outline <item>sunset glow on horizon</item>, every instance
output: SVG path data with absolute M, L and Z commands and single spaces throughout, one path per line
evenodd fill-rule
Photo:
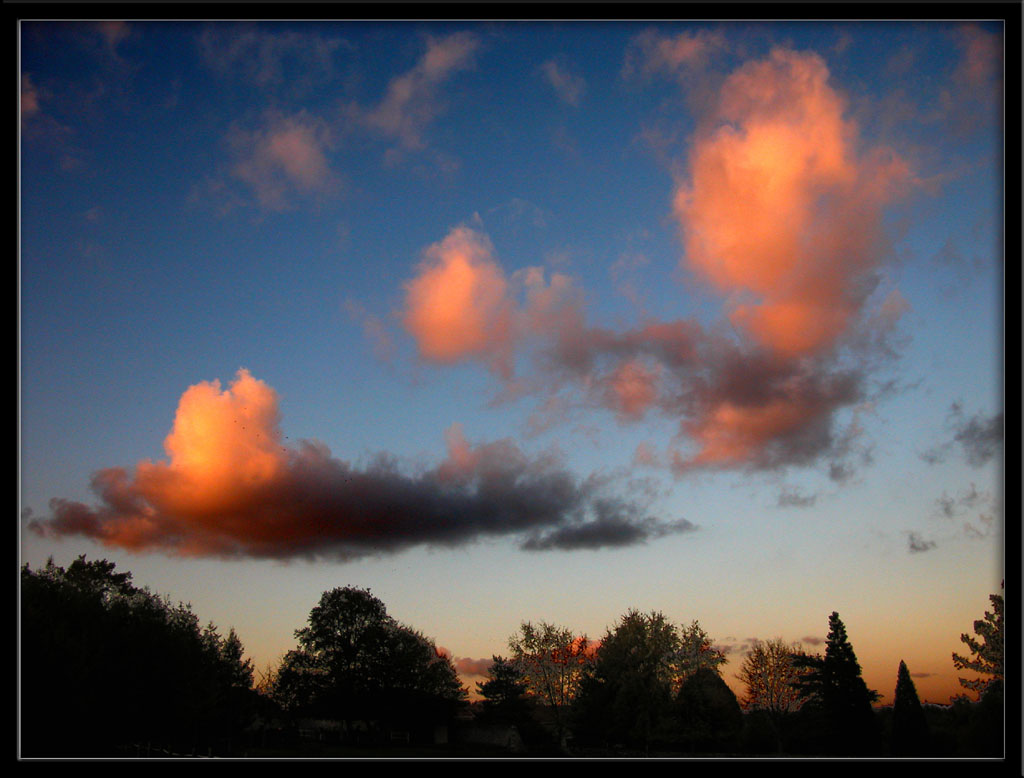
M 558 623 L 596 643 L 627 610 L 660 611 L 680 627 L 697 620 L 729 659 L 721 674 L 742 700 L 738 669 L 752 642 L 777 637 L 822 652 L 831 611 L 841 614 L 868 685 L 891 703 L 900 661 L 906 662 L 922 700 L 944 704 L 961 691 L 951 657 L 1004 580 L 1003 400 L 1003 26 L 996 22 L 589 22 L 23 22 L 21 26 L 20 559 L 31 566 L 105 557 L 151 590 L 191 603 L 200 620 L 235 629 L 260 672 L 283 657 L 324 589 L 369 587 L 395 618 L 436 640 L 472 692 L 523 621 Z

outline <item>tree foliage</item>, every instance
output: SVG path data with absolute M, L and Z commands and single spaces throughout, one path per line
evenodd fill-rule
M 686 678 L 701 668 L 707 668 L 720 675 L 720 667 L 725 664 L 727 660 L 724 652 L 714 646 L 706 631 L 702 628 L 699 621 L 695 620 L 688 625 L 682 627 L 679 633 L 679 648 L 676 659 L 676 675 L 674 679 L 675 690 L 678 692 Z
M 508 642 L 511 658 L 522 674 L 529 696 L 547 709 L 553 718 L 556 736 L 560 742 L 566 733 L 568 711 L 579 690 L 581 681 L 592 658 L 590 643 L 586 636 L 575 636 L 570 629 L 541 621 L 537 626 L 530 622 L 521 623 L 519 632 L 511 636 Z
M 1003 680 L 1004 667 L 1003 596 L 994 594 L 989 597 L 992 607 L 992 612 L 986 611 L 983 619 L 974 621 L 975 638 L 963 632 L 960 639 L 970 649 L 971 655 L 966 657 L 953 652 L 952 656 L 955 668 L 959 670 L 968 670 L 989 677 L 974 679 L 959 678 L 960 684 L 965 688 L 979 693 L 979 698 L 993 681 Z
M 294 632 L 300 646 L 286 654 L 278 671 L 273 690 L 282 707 L 293 714 L 344 720 L 373 720 L 394 722 L 400 718 L 420 717 L 426 720 L 449 717 L 466 693 L 449 658 L 438 651 L 433 642 L 418 632 L 397 622 L 387 614 L 384 604 L 367 590 L 345 587 L 324 592 L 319 602 L 311 611 L 307 626 Z
M 618 742 L 647 749 L 654 740 L 667 736 L 672 704 L 673 682 L 678 673 L 679 635 L 677 629 L 659 612 L 643 613 L 630 609 L 602 639 L 594 661 L 584 679 L 574 712 L 579 735 L 604 742 Z
M 83 554 L 65 570 L 50 561 L 35 572 L 26 565 L 21 570 L 21 704 L 22 746 L 24 755 L 108 756 L 128 753 L 123 749 L 148 746 L 180 752 L 215 750 L 230 754 L 233 739 L 239 737 L 253 710 L 252 666 L 234 629 L 224 639 L 212 623 L 202 627 L 189 606 L 171 602 L 131 584 L 131 573 L 115 573 L 115 564 L 105 560 L 87 561 Z
M 803 652 L 799 643 L 787 644 L 780 637 L 764 641 L 754 640 L 737 676 L 746 686 L 746 695 L 743 704 L 746 710 L 763 712 L 774 732 L 778 750 L 782 751 L 784 747 L 784 733 L 788 717 L 799 709 L 804 700 L 800 692 L 800 681 L 807 670 L 796 664 L 795 657 Z

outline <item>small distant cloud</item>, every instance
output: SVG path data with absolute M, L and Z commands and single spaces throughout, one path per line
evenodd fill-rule
M 480 659 L 476 659 L 461 657 L 455 657 L 453 661 L 454 666 L 458 674 L 462 676 L 487 676 L 493 663 L 493 658 Z
M 398 141 L 404 150 L 420 150 L 426 147 L 424 133 L 434 118 L 442 112 L 444 106 L 440 88 L 454 73 L 471 67 L 476 53 L 480 47 L 480 39 L 469 31 L 460 31 L 442 38 L 427 38 L 427 49 L 415 66 L 390 82 L 384 97 L 373 108 L 363 108 L 355 105 L 349 106 L 349 114 L 359 124 L 388 138 Z
M 29 74 L 25 73 L 21 75 L 21 86 L 20 101 L 21 119 L 23 124 L 39 113 L 40 109 L 40 98 L 39 93 Z
M 717 31 L 703 29 L 692 31 L 685 31 L 673 36 L 663 35 L 655 30 L 645 30 L 632 39 L 627 49 L 622 75 L 626 78 L 664 74 L 676 76 L 704 68 L 713 56 L 727 49 L 728 44 L 724 35 Z
M 277 31 L 254 25 L 231 25 L 217 24 L 205 28 L 196 39 L 202 63 L 221 78 L 238 78 L 260 88 L 284 88 L 291 93 L 302 94 L 316 84 L 330 81 L 335 75 L 334 59 L 338 51 L 350 47 L 343 39 L 325 37 L 317 32 L 291 30 Z
M 927 464 L 940 464 L 948 458 L 950 449 L 958 445 L 963 452 L 966 462 L 973 467 L 982 467 L 998 457 L 1001 453 L 1004 434 L 1004 417 L 1001 411 L 990 416 L 980 413 L 965 418 L 961 402 L 954 402 L 951 406 L 947 419 L 947 426 L 952 432 L 952 438 L 931 448 L 919 455 Z
M 292 207 L 295 198 L 326 194 L 337 187 L 338 179 L 331 170 L 328 155 L 334 144 L 332 129 L 325 123 L 303 111 L 293 115 L 269 114 L 261 127 L 250 131 L 235 127 L 228 140 L 235 158 L 231 170 L 231 175 L 250 189 L 261 207 L 268 210 L 281 211 Z
M 548 60 L 541 66 L 541 70 L 547 82 L 562 101 L 573 107 L 578 107 L 586 90 L 586 80 L 581 76 L 575 75 L 553 60 Z
M 811 507 L 816 503 L 817 495 L 815 494 L 808 495 L 793 487 L 785 487 L 779 496 L 777 502 L 777 507 Z
M 811 646 L 818 646 L 824 644 L 826 641 L 822 638 L 814 636 L 806 636 L 801 639 L 801 643 L 805 643 Z
M 910 532 L 908 535 L 908 550 L 912 553 L 917 553 L 927 551 L 936 547 L 936 542 L 923 539 L 917 532 Z

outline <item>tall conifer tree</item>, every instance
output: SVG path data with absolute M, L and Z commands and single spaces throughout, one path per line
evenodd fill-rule
M 794 660 L 797 665 L 806 668 L 808 672 L 799 683 L 802 695 L 822 712 L 829 734 L 828 750 L 837 755 L 867 755 L 878 753 L 879 743 L 877 724 L 871 704 L 880 697 L 876 691 L 868 689 L 861 675 L 861 669 L 838 612 L 830 614 L 825 656 L 799 656 Z
M 928 743 L 928 727 L 926 718 L 908 669 L 904 661 L 901 661 L 898 670 L 898 675 L 894 698 L 891 751 L 893 756 L 921 756 L 926 754 Z

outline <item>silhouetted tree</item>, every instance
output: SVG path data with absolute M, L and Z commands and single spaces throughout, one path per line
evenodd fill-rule
M 542 621 L 536 626 L 530 622 L 523 622 L 518 633 L 509 638 L 510 657 L 522 673 L 527 685 L 527 692 L 552 715 L 556 738 L 561 745 L 567 731 L 567 718 L 569 707 L 576 695 L 585 669 L 591 659 L 588 639 L 584 636 L 574 636 L 571 630 Z
M 294 632 L 300 646 L 286 654 L 278 671 L 274 692 L 282 707 L 293 714 L 342 720 L 383 721 L 407 726 L 413 723 L 423 725 L 448 719 L 466 695 L 450 659 L 439 652 L 433 642 L 416 631 L 400 624 L 387 614 L 384 604 L 367 590 L 349 587 L 325 591 L 319 602 L 311 611 L 307 626 Z
M 577 738 L 611 744 L 621 743 L 648 750 L 652 742 L 668 735 L 672 709 L 672 682 L 677 670 L 679 639 L 678 631 L 660 612 L 645 613 L 630 609 L 615 627 L 606 632 L 595 655 L 595 659 L 585 676 L 574 707 L 574 719 Z
M 923 756 L 927 754 L 929 737 L 927 721 L 913 682 L 905 662 L 901 660 L 898 670 L 897 684 L 895 690 L 892 717 L 892 735 L 890 749 L 893 756 Z
M 246 723 L 251 701 L 251 676 L 240 639 L 233 632 L 224 640 L 212 624 L 202 629 L 188 605 L 177 605 L 132 585 L 130 573 L 116 573 L 114 564 L 104 560 L 88 561 L 82 555 L 65 570 L 50 561 L 36 572 L 24 565 L 21 576 L 21 740 L 24 755 L 67 756 L 108 756 L 126 753 L 125 748 L 158 747 L 188 753 L 213 749 L 225 754 Z
M 710 667 L 704 666 L 691 673 L 683 683 L 676 700 L 676 706 L 680 722 L 680 731 L 691 752 L 710 753 L 732 752 L 737 746 L 737 739 L 743 723 L 743 714 L 736 696 L 717 672 Z
M 794 656 L 802 652 L 800 644 L 786 644 L 780 637 L 765 641 L 754 641 L 736 677 L 745 683 L 747 691 L 743 706 L 748 710 L 763 711 L 773 730 L 778 751 L 783 752 L 787 718 L 799 708 L 803 702 L 798 686 L 801 676 L 807 671 L 795 665 Z
M 809 707 L 823 715 L 828 734 L 827 748 L 829 753 L 846 756 L 876 754 L 880 746 L 878 727 L 871 704 L 879 698 L 878 692 L 868 689 L 861 675 L 861 669 L 838 613 L 834 612 L 829 617 L 829 630 L 824 657 L 799 654 L 794 659 L 796 666 L 807 670 L 799 682 L 799 688 Z
M 974 621 L 974 630 L 979 639 L 973 638 L 964 632 L 961 636 L 961 641 L 968 646 L 973 657 L 966 657 L 953 653 L 953 663 L 957 670 L 969 670 L 990 677 L 988 678 L 970 679 L 960 678 L 959 682 L 965 688 L 979 693 L 979 698 L 992 681 L 1003 679 L 1004 665 L 1003 596 L 994 594 L 989 597 L 993 608 L 991 612 L 986 611 L 983 619 Z
M 686 678 L 701 668 L 708 668 L 720 674 L 720 667 L 727 662 L 724 652 L 714 647 L 710 637 L 695 619 L 690 625 L 682 627 L 679 633 L 679 647 L 675 661 L 674 692 L 678 692 Z
M 504 723 L 517 723 L 528 713 L 529 705 L 526 696 L 527 684 L 521 669 L 513 662 L 501 656 L 493 656 L 491 666 L 488 672 L 488 680 L 477 683 L 477 688 L 483 699 L 483 708 L 487 720 Z

